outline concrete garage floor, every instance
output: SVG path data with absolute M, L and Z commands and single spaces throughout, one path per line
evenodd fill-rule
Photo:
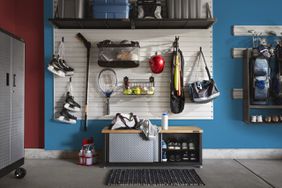
M 56 160 L 26 160 L 25 167 L 27 171 L 27 176 L 23 179 L 19 180 L 15 179 L 12 173 L 0 179 L 0 188 L 77 188 L 99 188 L 108 187 L 104 185 L 104 180 L 109 168 L 87 167 L 76 165 L 74 161 Z M 264 188 L 273 187 L 282 188 L 282 160 L 204 160 L 204 164 L 202 169 L 196 169 L 198 173 L 206 185 L 205 188 Z M 141 186 L 133 186 L 137 188 Z

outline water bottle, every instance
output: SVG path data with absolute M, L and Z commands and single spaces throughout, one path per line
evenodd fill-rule
M 85 159 L 84 154 L 84 150 L 81 149 L 79 153 L 79 161 L 80 165 L 85 165 Z
M 93 156 L 91 150 L 87 150 L 85 154 L 86 163 L 85 164 L 86 166 L 90 166 L 93 165 Z
M 163 113 L 162 116 L 162 126 L 163 130 L 168 130 L 168 113 Z

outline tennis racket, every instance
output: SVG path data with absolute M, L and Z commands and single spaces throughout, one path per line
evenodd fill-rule
M 106 115 L 110 115 L 110 110 L 109 106 L 110 100 L 111 95 L 113 94 L 117 87 L 117 77 L 115 71 L 112 69 L 106 68 L 101 71 L 98 76 L 98 85 L 99 89 L 102 94 L 102 95 L 106 97 Z

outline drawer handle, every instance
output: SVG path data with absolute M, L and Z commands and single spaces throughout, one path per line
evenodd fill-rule
M 13 74 L 13 87 L 16 87 L 16 74 Z
M 6 86 L 9 86 L 9 73 L 6 73 Z

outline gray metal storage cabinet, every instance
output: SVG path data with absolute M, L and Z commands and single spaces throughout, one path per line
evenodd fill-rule
M 0 30 L 0 177 L 1 177 L 16 169 L 15 174 L 18 179 L 25 175 L 25 170 L 19 167 L 24 164 L 24 87 L 25 45 L 23 41 L 17 37 L 1 29 Z

